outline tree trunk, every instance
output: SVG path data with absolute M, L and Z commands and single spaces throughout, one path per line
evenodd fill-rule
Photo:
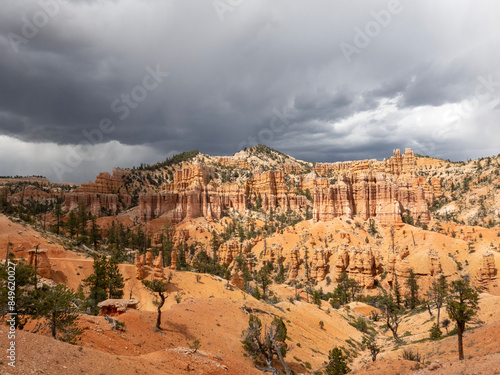
M 161 309 L 165 302 L 165 297 L 163 293 L 161 291 L 159 294 L 161 301 L 159 305 L 158 304 L 157 313 L 158 311 L 156 326 L 155 328 L 159 330 L 161 330 Z
M 439 329 L 440 315 L 440 306 L 438 306 L 437 309 L 437 325 Z
M 287 375 L 291 375 L 292 373 L 290 370 L 290 369 L 284 360 L 284 359 L 281 353 L 280 349 L 273 338 L 269 334 L 269 339 L 270 339 L 276 351 L 278 357 L 284 368 Z
M 457 325 L 458 331 L 458 344 L 459 360 L 464 360 L 463 343 L 463 335 L 464 327 L 461 327 L 461 325 Z
M 52 312 L 51 330 L 52 337 L 55 339 L 56 339 L 56 312 Z

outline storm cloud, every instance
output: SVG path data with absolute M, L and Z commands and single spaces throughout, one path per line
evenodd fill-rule
M 44 174 L 54 180 L 81 182 L 114 165 L 123 167 L 158 161 L 174 153 L 195 149 L 214 155 L 229 155 L 260 142 L 311 162 L 390 157 L 393 148 L 412 147 L 416 152 L 456 160 L 497 154 L 500 80 L 499 27 L 497 20 L 500 3 L 493 1 L 421 1 L 399 0 L 360 2 L 332 1 L 257 0 L 175 1 L 171 0 L 3 1 L 0 21 L 0 175 Z

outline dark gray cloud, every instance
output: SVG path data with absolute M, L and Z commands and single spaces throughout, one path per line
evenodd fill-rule
M 24 174 L 28 170 L 39 168 L 50 177 L 58 179 L 52 164 L 68 165 L 68 151 L 89 140 L 83 133 L 95 134 L 92 154 L 80 152 L 81 159 L 76 167 L 64 169 L 63 179 L 81 180 L 80 175 L 94 175 L 106 165 L 93 162 L 97 156 L 108 157 L 116 164 L 151 162 L 176 152 L 195 149 L 212 154 L 231 154 L 248 145 L 264 143 L 300 158 L 316 161 L 331 161 L 372 157 L 388 157 L 394 148 L 414 147 L 423 153 L 460 159 L 498 152 L 492 138 L 484 139 L 483 133 L 494 131 L 500 113 L 492 109 L 497 105 L 500 79 L 498 45 L 499 26 L 496 18 L 500 5 L 492 0 L 479 3 L 470 1 L 401 1 L 397 11 L 387 16 L 391 2 L 378 0 L 363 4 L 340 1 L 243 1 L 218 14 L 212 2 L 153 0 L 80 1 L 30 0 L 21 2 L 7 1 L 0 16 L 0 134 L 22 143 L 24 150 L 50 150 L 50 156 L 28 167 L 3 150 L 0 174 Z M 96 135 L 102 119 L 112 120 L 113 131 Z M 346 59 L 341 43 L 349 45 L 357 51 Z M 490 77 L 493 83 L 477 90 L 480 79 Z M 170 73 L 157 82 L 150 70 Z M 132 158 L 124 153 L 137 150 Z M 221 0 L 225 4 L 237 3 Z

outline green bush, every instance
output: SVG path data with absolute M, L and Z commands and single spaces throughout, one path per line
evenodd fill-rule
M 434 323 L 429 332 L 430 332 L 430 339 L 433 340 L 439 340 L 442 336 L 442 332 L 436 323 Z

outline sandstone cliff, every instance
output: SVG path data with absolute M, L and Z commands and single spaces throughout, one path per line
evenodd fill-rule
M 432 198 L 432 194 L 428 193 L 415 177 L 415 159 L 412 151 L 407 149 L 405 155 L 401 155 L 400 150 L 395 150 L 393 157 L 386 161 L 380 162 L 372 161 L 354 162 L 350 164 L 343 163 L 336 168 L 343 173 L 339 177 L 337 182 L 327 188 L 314 188 L 314 203 L 313 220 L 318 221 L 328 221 L 340 216 L 346 216 L 350 218 L 356 215 L 363 219 L 376 218 L 384 225 L 391 225 L 402 223 L 402 214 L 409 212 L 415 221 L 419 221 L 424 224 L 429 222 L 431 218 L 427 204 Z
M 120 191 L 126 177 L 125 171 L 118 168 L 113 168 L 113 176 L 104 171 L 98 175 L 94 183 L 90 182 L 81 185 L 74 190 L 66 195 L 64 206 L 67 211 L 78 209 L 79 205 L 83 205 L 89 213 L 97 217 L 110 215 L 114 215 L 118 212 L 120 200 L 124 206 L 129 206 L 132 202 L 131 197 L 127 194 Z

